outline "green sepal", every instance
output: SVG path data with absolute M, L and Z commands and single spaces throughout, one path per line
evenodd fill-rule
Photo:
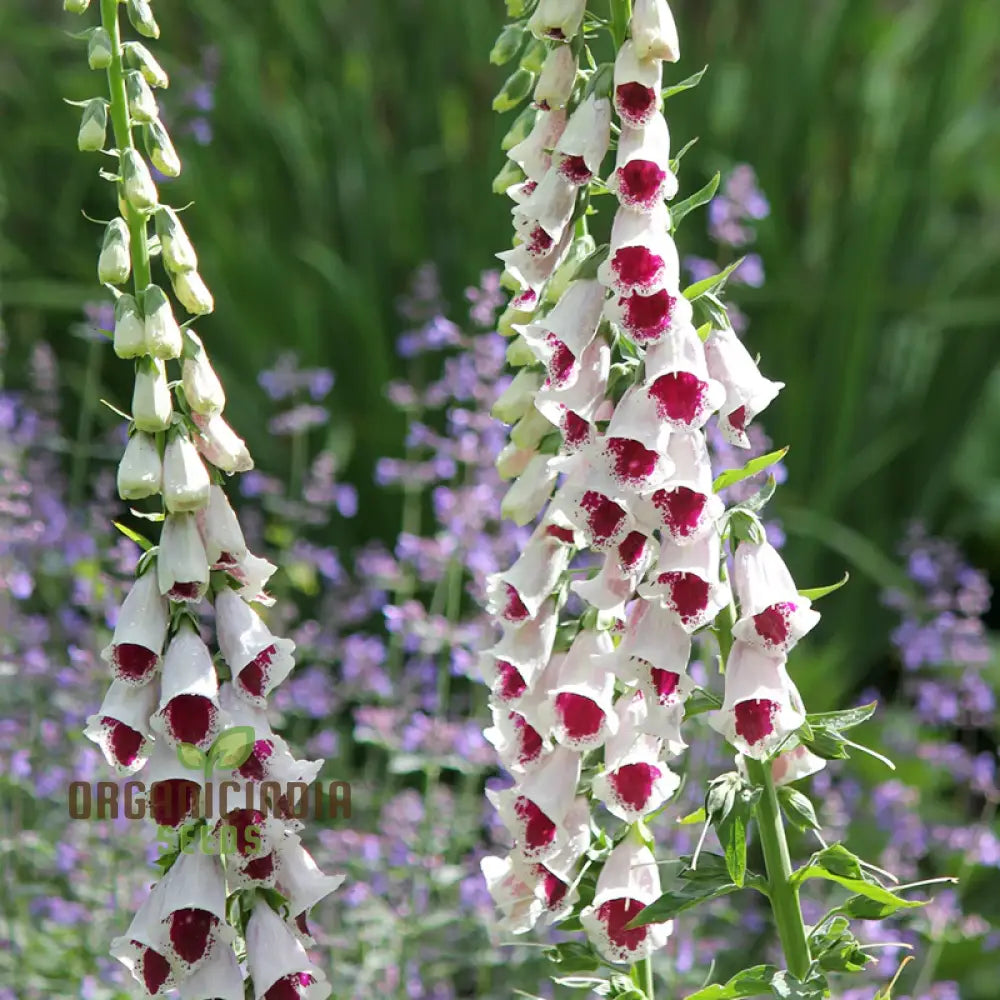
M 741 468 L 727 470 L 721 473 L 713 482 L 713 492 L 718 492 L 759 473 L 782 460 L 789 450 L 787 446 L 778 450 L 755 458 L 749 461 Z
M 489 60 L 492 65 L 501 66 L 511 61 L 520 51 L 524 43 L 527 32 L 525 27 L 520 24 L 510 24 L 504 27 L 494 44 L 489 56 Z
M 788 785 L 784 785 L 777 788 L 777 793 L 783 813 L 788 821 L 800 831 L 819 830 L 820 826 L 811 800 L 804 794 Z
M 735 975 L 724 984 L 713 984 L 687 996 L 684 1000 L 738 1000 L 744 998 L 771 994 L 771 982 L 777 970 L 774 966 L 760 965 L 743 970 Z
M 500 113 L 512 110 L 521 104 L 530 94 L 534 85 L 535 75 L 527 70 L 520 68 L 509 76 L 493 100 L 492 105 L 493 110 Z

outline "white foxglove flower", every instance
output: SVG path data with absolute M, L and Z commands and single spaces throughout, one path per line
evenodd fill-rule
M 101 652 L 102 658 L 111 665 L 115 678 L 133 686 L 142 686 L 149 682 L 160 665 L 162 651 L 168 627 L 168 604 L 159 591 L 156 572 L 148 571 L 136 579 L 121 607 L 111 643 Z
M 537 183 L 544 177 L 552 164 L 552 152 L 556 147 L 566 127 L 567 119 L 565 109 L 550 111 L 542 110 L 537 113 L 534 124 L 528 136 L 509 150 L 507 155 L 509 159 L 520 167 L 530 182 Z
M 137 357 L 146 353 L 146 345 L 145 324 L 136 300 L 130 294 L 123 294 L 117 300 L 115 306 L 115 321 L 113 337 L 113 348 L 117 356 L 124 359 Z
M 224 390 L 203 346 L 201 340 L 190 328 L 185 334 L 185 343 L 182 370 L 182 383 L 186 400 L 193 411 L 205 415 L 220 413 L 224 408 L 226 399 Z
M 274 636 L 256 613 L 231 589 L 225 588 L 217 595 L 215 604 L 219 647 L 232 672 L 234 688 L 240 696 L 257 707 L 265 707 L 267 694 L 288 675 L 294 664 L 292 654 L 296 645 L 291 640 Z
M 83 152 L 103 150 L 106 141 L 107 119 L 107 105 L 104 99 L 96 98 L 89 101 L 84 105 L 77 139 L 78 149 Z
M 534 687 L 537 679 L 550 661 L 558 623 L 558 610 L 553 600 L 547 600 L 530 620 L 516 627 L 506 627 L 499 642 L 486 652 L 486 669 L 490 676 L 486 678 L 489 684 L 499 676 L 501 683 L 519 694 Z
M 656 343 L 683 325 L 689 324 L 693 316 L 693 306 L 679 291 L 671 291 L 664 288 L 650 294 L 634 293 L 612 297 L 605 308 L 608 318 L 619 325 L 634 342 L 641 346 L 648 346 Z
M 165 895 L 161 882 L 154 885 L 151 892 L 134 917 L 125 934 L 111 942 L 111 955 L 120 961 L 143 988 L 147 997 L 159 997 L 175 987 L 175 973 L 165 953 L 164 930 L 161 920 L 164 914 Z
M 496 468 L 501 480 L 509 480 L 515 478 L 525 471 L 536 452 L 531 449 L 521 449 L 509 442 L 501 451 L 496 460 Z
M 594 463 L 600 462 L 606 474 L 620 487 L 646 496 L 663 484 L 675 470 L 668 453 L 671 430 L 669 424 L 658 420 L 655 402 L 638 386 L 632 386 L 624 395 L 615 409 L 604 435 L 595 442 L 591 449 L 595 452 Z
M 535 453 L 524 470 L 514 481 L 501 502 L 501 516 L 520 525 L 526 525 L 537 516 L 551 495 L 558 473 L 551 460 L 551 456 Z
M 759 543 L 744 541 L 738 546 L 734 559 L 734 584 L 739 602 L 741 618 L 733 627 L 733 636 L 772 654 L 787 654 L 820 620 L 820 614 L 812 609 L 810 600 L 799 595 L 791 575 L 777 550 L 767 540 Z
M 486 856 L 480 862 L 480 867 L 490 894 L 501 915 L 499 923 L 503 930 L 514 935 L 526 933 L 534 928 L 542 914 L 543 905 L 534 890 L 533 879 L 524 882 L 514 867 L 511 857 Z
M 137 362 L 132 403 L 132 418 L 137 429 L 151 433 L 166 430 L 170 425 L 173 413 L 171 394 L 163 361 L 158 359 L 142 358 Z
M 169 272 L 171 282 L 175 295 L 187 311 L 193 315 L 200 315 L 211 313 L 214 309 L 214 299 L 206 284 L 196 270 Z
M 237 516 L 221 486 L 212 485 L 209 492 L 207 507 L 199 515 L 199 524 L 209 565 L 213 568 L 230 570 L 238 566 L 247 554 L 247 548 Z
M 709 373 L 725 387 L 726 396 L 719 415 L 719 426 L 727 440 L 738 447 L 747 448 L 751 445 L 745 429 L 755 417 L 772 402 L 785 384 L 766 379 L 759 371 L 756 362 L 733 331 L 727 328 L 713 330 L 705 345 Z
M 161 206 L 155 214 L 155 223 L 157 235 L 160 240 L 162 257 L 165 265 L 169 271 L 181 271 L 196 270 L 198 265 L 197 254 L 175 210 L 167 206 Z
M 530 252 L 524 243 L 496 255 L 504 264 L 506 275 L 515 282 L 520 291 L 510 303 L 517 311 L 533 310 L 538 303 L 538 296 L 542 288 L 552 275 L 569 247 L 572 230 L 567 226 L 562 238 L 547 254 L 540 255 Z
M 553 162 L 563 177 L 577 186 L 586 184 L 597 175 L 608 148 L 610 140 L 611 106 L 607 98 L 591 94 L 576 108 L 555 148 Z
M 535 37 L 566 41 L 576 36 L 580 31 L 586 7 L 586 0 L 540 0 L 528 23 L 528 27 Z
M 116 678 L 112 683 L 97 713 L 88 718 L 84 735 L 99 746 L 106 760 L 119 774 L 130 775 L 142 768 L 148 756 L 149 746 L 149 718 L 156 705 L 156 686 L 150 683 L 138 688 Z
M 227 567 L 227 571 L 239 582 L 240 586 L 237 592 L 242 599 L 249 602 L 270 606 L 274 604 L 274 598 L 267 594 L 263 589 L 267 582 L 277 569 L 276 565 L 264 558 L 247 551 L 234 567 Z
M 642 59 L 660 59 L 671 62 L 677 62 L 680 56 L 680 50 L 676 26 L 667 0 L 635 0 L 630 23 L 630 32 L 638 57 Z
M 569 588 L 590 605 L 622 620 L 626 617 L 625 605 L 633 596 L 636 586 L 656 558 L 657 542 L 639 531 L 633 531 L 618 545 L 606 553 L 604 562 L 599 572 L 590 579 L 574 581 Z
M 162 464 L 156 440 L 151 435 L 138 431 L 130 436 L 117 471 L 117 488 L 119 496 L 126 500 L 136 500 L 159 494 L 162 488 Z
M 164 657 L 159 708 L 151 723 L 155 731 L 163 736 L 172 748 L 181 743 L 191 744 L 206 752 L 222 728 L 218 682 L 211 654 L 205 644 L 189 624 L 182 624 L 169 643 Z
M 621 296 L 637 293 L 648 296 L 663 289 L 674 291 L 678 287 L 680 271 L 677 249 L 669 230 L 669 214 L 665 204 L 657 203 L 650 212 L 640 212 L 622 206 L 617 212 L 612 227 L 609 256 L 598 268 L 597 276 L 600 281 Z
M 705 346 L 692 325 L 686 324 L 647 350 L 645 391 L 655 400 L 660 419 L 679 429 L 700 430 L 713 412 L 723 405 L 727 392 L 721 384 L 709 375 Z
M 185 433 L 176 433 L 167 441 L 163 459 L 163 494 L 165 506 L 170 513 L 177 513 L 197 511 L 205 507 L 209 502 L 211 485 L 209 474 L 195 446 Z
M 219 469 L 229 474 L 249 471 L 255 466 L 245 443 L 219 414 L 204 414 L 195 412 L 192 417 L 200 432 L 196 439 L 196 443 L 203 456 Z
M 633 828 L 609 855 L 598 877 L 593 903 L 582 911 L 580 919 L 589 937 L 604 958 L 613 963 L 633 964 L 648 957 L 654 952 L 664 947 L 673 929 L 673 921 L 652 924 L 633 930 L 626 930 L 627 925 L 661 895 L 659 871 L 654 857 Z
M 515 228 L 522 238 L 529 254 L 540 257 L 549 255 L 565 234 L 573 213 L 576 199 L 576 188 L 561 175 L 557 169 L 550 168 L 528 198 L 513 210 Z
M 158 205 L 158 193 L 148 166 L 138 152 L 131 148 L 120 151 L 121 174 L 126 198 L 132 207 L 140 211 L 147 211 Z
M 493 725 L 484 730 L 484 737 L 493 746 L 502 765 L 514 776 L 520 776 L 537 765 L 552 753 L 552 743 L 522 711 L 511 709 L 503 705 L 492 705 Z M 518 699 L 518 709 L 525 707 L 526 697 Z M 532 699 L 536 710 L 538 699 Z
M 128 227 L 123 219 L 115 218 L 106 227 L 98 262 L 98 277 L 100 282 L 108 284 L 122 284 L 127 281 L 131 272 L 131 263 Z
M 543 523 L 534 533 L 516 561 L 507 571 L 491 575 L 487 580 L 487 607 L 490 614 L 509 623 L 517 625 L 537 616 L 543 604 L 553 591 L 569 562 L 569 548 L 561 541 L 547 532 L 547 525 Z
M 642 128 L 656 113 L 662 104 L 661 93 L 662 69 L 661 61 L 654 59 L 641 59 L 634 41 L 625 41 L 617 55 L 614 68 L 614 107 L 623 124 L 633 128 Z
M 677 545 L 692 541 L 715 529 L 715 522 L 724 514 L 725 504 L 713 491 L 713 479 L 710 459 L 704 435 L 696 431 L 675 430 L 670 437 L 668 454 L 674 465 L 674 471 L 666 484 L 651 495 L 650 501 L 657 513 L 658 525 Z
M 788 676 L 783 659 L 768 655 L 753 646 L 737 641 L 733 646 L 726 665 L 724 706 L 709 715 L 709 724 L 724 736 L 741 754 L 762 761 L 770 756 L 783 740 L 800 727 L 805 720 L 801 699 L 796 688 Z
M 189 976 L 182 981 L 179 986 L 181 1000 L 244 1000 L 245 994 L 244 978 L 233 950 L 228 947 L 215 947 L 205 961 Z
M 330 994 L 330 988 L 322 971 L 311 963 L 302 945 L 280 916 L 261 898 L 255 902 L 246 930 L 247 962 L 254 989 L 253 1000 L 325 1000 Z
M 608 551 L 619 545 L 636 527 L 636 520 L 632 509 L 635 504 L 634 494 L 617 483 L 599 466 L 595 466 L 582 454 L 574 457 L 577 462 L 553 501 L 554 508 L 564 514 L 572 525 L 583 533 L 590 547 L 599 551 Z
M 639 211 L 649 212 L 661 202 L 674 196 L 678 188 L 677 180 L 670 168 L 670 138 L 667 123 L 662 114 L 656 113 L 642 129 L 623 128 L 619 140 L 616 158 L 616 168 L 609 181 L 609 188 L 615 192 L 623 206 Z
M 539 109 L 550 110 L 564 108 L 572 94 L 577 72 L 577 61 L 570 46 L 566 45 L 556 45 L 549 50 L 534 90 L 533 98 Z
M 194 515 L 190 513 L 167 514 L 163 526 L 157 559 L 157 575 L 160 591 L 164 595 L 177 602 L 199 602 L 205 594 L 209 580 L 209 569 L 207 558 Z
M 318 867 L 310 854 L 302 845 L 299 837 L 294 834 L 289 834 L 275 845 L 278 861 L 278 884 L 289 905 L 289 915 L 293 918 L 306 913 L 318 902 L 337 889 L 345 880 L 345 875 L 326 875 Z
M 611 403 L 606 401 L 607 382 L 611 365 L 611 347 L 603 337 L 594 337 L 573 366 L 565 385 L 556 385 L 548 378 L 535 399 L 535 407 L 548 421 L 562 429 L 564 437 L 564 450 L 568 453 L 580 450 L 593 439 L 592 421 L 609 417 L 611 413 Z M 566 419 L 572 414 L 577 420 Z
M 176 829 L 204 813 L 201 807 L 205 780 L 202 769 L 191 769 L 182 764 L 175 749 L 164 740 L 156 740 L 150 754 L 145 775 L 146 797 L 150 816 L 157 825 L 170 827 Z

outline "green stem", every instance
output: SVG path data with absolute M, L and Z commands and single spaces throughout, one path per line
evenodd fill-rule
M 110 113 L 117 150 L 135 149 L 124 81 L 121 36 L 118 15 L 118 0 L 101 0 L 101 21 L 111 40 L 111 62 L 107 70 L 110 99 Z M 121 188 L 119 184 L 120 201 L 124 202 L 126 222 L 129 230 L 134 289 L 137 295 L 151 283 L 151 274 L 147 232 L 147 217 L 123 200 Z
M 641 961 L 634 966 L 632 972 L 632 979 L 636 986 L 643 990 L 647 1000 L 655 1000 L 652 961 L 651 957 Z
M 791 883 L 792 867 L 780 808 L 769 764 L 745 757 L 748 776 L 753 783 L 763 789 L 755 810 L 757 823 L 767 871 L 770 902 L 789 971 L 801 981 L 806 979 L 812 961 L 800 907 L 797 887 Z
M 611 30 L 613 41 L 616 49 L 620 48 L 626 39 L 629 23 L 631 19 L 631 0 L 610 0 Z

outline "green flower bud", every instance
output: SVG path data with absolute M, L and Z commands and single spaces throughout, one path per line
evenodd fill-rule
M 512 161 L 508 160 L 494 178 L 492 184 L 492 189 L 495 194 L 503 194 L 511 186 L 519 183 L 525 179 L 525 175 L 517 165 Z
M 513 124 L 504 137 L 501 143 L 501 151 L 507 152 L 530 135 L 536 119 L 536 109 L 529 107 L 523 110 L 515 120 Z
M 86 12 L 90 4 L 90 0 L 64 0 L 63 5 L 63 9 L 68 12 L 78 14 Z
M 559 301 L 571 281 L 581 276 L 577 272 L 581 264 L 589 258 L 596 250 L 596 242 L 592 236 L 584 235 L 573 240 L 568 253 L 550 278 L 545 290 L 545 302 L 554 304 Z
M 491 416 L 507 424 L 514 424 L 527 414 L 533 407 L 535 397 L 542 386 L 544 376 L 541 372 L 528 368 L 522 368 L 495 402 L 490 412 Z
M 146 433 L 138 432 L 130 437 L 118 467 L 117 476 L 118 495 L 124 500 L 137 500 L 158 494 L 162 487 L 162 469 L 161 460 L 155 439 Z
M 183 339 L 181 331 L 176 321 L 168 298 L 162 289 L 155 284 L 147 287 L 142 293 L 142 310 L 145 318 L 144 325 L 146 350 L 154 357 L 160 359 L 174 359 L 180 357 L 183 349 Z
M 166 72 L 146 46 L 139 42 L 127 42 L 123 47 L 128 64 L 131 68 L 139 70 L 146 81 L 152 88 L 165 88 L 169 86 L 169 78 Z
M 507 15 L 510 18 L 519 18 L 525 13 L 527 5 L 527 0 L 505 0 Z
M 158 359 L 142 358 L 137 362 L 132 404 L 132 418 L 137 429 L 151 433 L 165 430 L 170 426 L 172 415 L 172 401 L 163 361 Z
M 136 300 L 130 294 L 122 294 L 115 303 L 115 321 L 113 343 L 113 348 L 117 356 L 124 359 L 137 357 L 146 353 L 146 342 L 144 322 Z
M 526 30 L 521 26 L 514 23 L 506 26 L 498 37 L 492 49 L 489 57 L 491 64 L 499 66 L 507 63 L 517 55 L 523 44 Z
M 510 433 L 510 440 L 517 448 L 535 450 L 542 438 L 556 429 L 539 411 L 533 407 L 515 424 Z
M 148 210 L 158 205 L 158 194 L 148 166 L 135 149 L 126 149 L 121 152 L 121 173 L 125 191 L 125 196 L 131 206 L 141 211 Z
M 110 222 L 106 228 L 98 263 L 98 277 L 100 282 L 110 284 L 121 284 L 127 281 L 131 270 L 128 228 L 124 220 L 119 217 Z
M 107 106 L 104 98 L 94 98 L 85 104 L 81 119 L 81 123 L 78 134 L 78 150 L 83 151 L 99 151 L 103 149 L 106 141 L 107 117 Z
M 160 121 L 155 120 L 147 123 L 143 126 L 145 147 L 152 162 L 160 172 L 169 177 L 179 176 L 181 169 L 181 161 L 166 130 Z
M 519 331 L 516 327 L 530 322 L 533 314 L 532 310 L 521 310 L 509 303 L 498 319 L 497 330 L 503 337 L 516 337 Z
M 112 54 L 110 36 L 104 27 L 97 27 L 90 34 L 88 41 L 88 64 L 92 70 L 106 69 L 111 64 Z
M 128 18 L 134 29 L 141 35 L 148 38 L 158 38 L 160 33 L 158 25 L 154 18 L 150 4 L 147 0 L 126 0 Z
M 133 70 L 125 73 L 125 84 L 129 110 L 134 122 L 150 122 L 157 119 L 159 111 L 156 100 L 149 85 L 139 71 Z
M 221 412 L 225 405 L 226 397 L 221 383 L 212 366 L 200 339 L 193 330 L 187 329 L 184 335 L 184 351 L 182 369 L 182 382 L 186 400 L 192 411 L 203 414 L 212 414 Z
M 168 206 L 161 206 L 155 217 L 156 232 L 160 241 L 162 257 L 168 271 L 177 272 L 196 270 L 198 265 L 198 259 L 194 248 L 175 211 Z
M 541 71 L 548 53 L 548 47 L 544 41 L 536 39 L 528 46 L 519 63 L 520 67 L 538 75 Z
M 531 92 L 535 78 L 534 74 L 524 68 L 520 68 L 508 77 L 501 89 L 494 98 L 492 104 L 493 110 L 502 113 L 514 109 L 526 99 Z
M 530 347 L 523 337 L 519 335 L 513 339 L 506 350 L 505 357 L 508 364 L 512 367 L 518 368 L 532 365 L 537 363 L 537 359 Z
M 192 271 L 169 272 L 175 295 L 188 312 L 194 315 L 208 314 L 214 310 L 214 298 L 197 271 Z

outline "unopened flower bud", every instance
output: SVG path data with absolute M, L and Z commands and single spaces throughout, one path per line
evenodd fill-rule
M 543 68 L 549 49 L 545 42 L 540 40 L 534 40 L 527 48 L 519 62 L 519 66 L 537 75 Z
M 88 41 L 88 64 L 92 70 L 105 69 L 111 64 L 112 54 L 110 36 L 104 27 L 97 27 L 90 34 Z
M 165 88 L 169 86 L 169 78 L 166 72 L 146 46 L 139 42 L 127 42 L 123 47 L 129 66 L 140 71 L 147 83 L 153 88 Z
M 106 228 L 98 263 L 98 272 L 99 282 L 110 284 L 121 284 L 128 280 L 131 269 L 128 228 L 124 220 L 119 217 L 110 222 Z
M 220 414 L 207 415 L 195 413 L 193 418 L 201 433 L 196 441 L 199 451 L 216 467 L 229 474 L 250 471 L 254 466 L 253 460 L 245 443 Z
M 498 456 L 495 464 L 501 479 L 508 480 L 520 475 L 535 455 L 535 451 L 519 449 L 513 444 L 508 442 Z
M 160 33 L 158 24 L 153 16 L 151 5 L 147 0 L 127 0 L 127 13 L 129 21 L 138 33 L 148 38 L 158 38 Z
M 556 109 L 565 107 L 572 93 L 577 73 L 577 61 L 569 45 L 557 45 L 549 52 L 534 91 L 534 100 L 538 106 L 544 110 Z
M 99 151 L 103 149 L 106 141 L 107 115 L 106 102 L 101 98 L 96 98 L 87 102 L 83 110 L 78 136 L 78 150 L 83 151 Z
M 198 272 L 192 271 L 169 272 L 175 295 L 188 312 L 195 315 L 199 315 L 212 312 L 214 308 L 214 299 Z
M 130 294 L 122 294 L 115 303 L 115 321 L 113 341 L 113 348 L 117 356 L 124 359 L 136 357 L 146 353 L 146 343 L 144 322 L 136 300 Z
M 520 104 L 526 99 L 530 92 L 535 79 L 534 74 L 524 68 L 520 68 L 507 78 L 501 89 L 494 98 L 492 104 L 493 110 L 501 113 L 511 110 Z
M 504 65 L 515 57 L 522 47 L 525 35 L 523 28 L 517 24 L 508 24 L 498 37 L 490 53 L 489 59 L 491 64 L 499 66 Z
M 513 426 L 510 435 L 510 439 L 518 448 L 536 450 L 542 438 L 556 429 L 538 410 L 533 407 Z
M 163 290 L 158 285 L 150 285 L 142 293 L 142 309 L 144 316 L 146 350 L 157 359 L 172 359 L 180 357 L 183 349 L 183 338 L 179 327 L 174 317 L 169 300 Z
M 155 216 L 156 233 L 160 241 L 163 260 L 168 270 L 177 272 L 197 269 L 198 261 L 194 248 L 182 225 L 176 212 L 168 206 L 161 206 Z
M 508 387 L 495 402 L 491 410 L 491 416 L 507 424 L 514 424 L 528 413 L 532 406 L 534 398 L 541 386 L 544 378 L 543 373 L 524 367 L 514 378 Z
M 528 23 L 528 27 L 537 38 L 547 38 L 565 41 L 574 37 L 580 31 L 586 7 L 586 0 L 540 0 Z
M 170 425 L 172 414 L 172 403 L 163 360 L 144 358 L 138 362 L 136 371 L 132 405 L 132 417 L 137 429 L 152 433 L 164 430 Z
M 145 124 L 143 130 L 144 143 L 150 159 L 156 168 L 167 177 L 179 177 L 182 168 L 181 161 L 167 132 L 161 122 L 155 120 Z
M 163 495 L 167 510 L 172 513 L 179 513 L 199 510 L 208 504 L 211 485 L 210 477 L 193 443 L 185 434 L 177 434 L 168 441 L 163 458 Z
M 524 338 L 519 335 L 513 339 L 506 350 L 505 357 L 507 362 L 511 367 L 518 368 L 528 366 L 536 363 L 537 359 L 530 346 Z
M 534 108 L 528 107 L 519 114 L 501 142 L 501 150 L 506 152 L 525 140 L 530 135 L 535 122 L 537 112 Z
M 631 23 L 631 36 L 636 48 L 637 53 L 641 59 L 661 59 L 671 62 L 677 62 L 680 54 L 677 29 L 667 0 L 635 0 Z
M 119 496 L 125 500 L 136 500 L 145 498 L 159 493 L 162 485 L 162 469 L 160 456 L 156 441 L 151 435 L 138 431 L 130 437 L 118 467 L 117 476 L 117 485 Z
M 524 173 L 516 164 L 509 160 L 507 160 L 492 182 L 492 189 L 495 194 L 503 194 L 512 186 L 519 183 L 525 179 Z
M 149 122 L 157 119 L 159 111 L 155 98 L 147 82 L 138 70 L 132 70 L 125 73 L 125 85 L 129 111 L 133 119 L 138 122 Z
M 139 210 L 149 210 L 158 204 L 158 194 L 148 166 L 138 152 L 133 149 L 126 149 L 121 152 L 121 171 L 126 197 L 130 205 Z
M 157 559 L 157 581 L 160 593 L 174 601 L 197 602 L 203 597 L 209 583 L 209 566 L 195 516 L 189 513 L 169 514 L 164 521 Z
M 198 413 L 209 414 L 221 412 L 225 405 L 225 395 L 222 385 L 211 364 L 201 341 L 192 330 L 187 330 L 184 336 L 185 340 L 182 379 L 185 397 L 191 409 Z
M 89 6 L 91 0 L 64 0 L 63 6 L 64 10 L 71 13 L 80 14 L 86 12 Z

